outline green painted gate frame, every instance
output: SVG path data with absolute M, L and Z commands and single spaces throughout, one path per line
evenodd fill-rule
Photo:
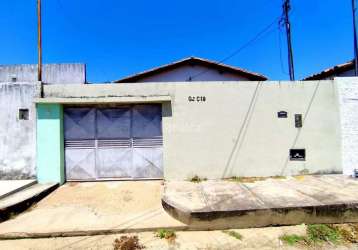
M 62 184 L 65 182 L 64 155 L 64 145 L 63 122 L 63 104 L 37 103 L 37 142 L 37 181 L 40 183 L 49 183 L 54 182 Z

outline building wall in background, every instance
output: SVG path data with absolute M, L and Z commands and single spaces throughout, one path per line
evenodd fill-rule
M 0 105 L 1 109 L 0 116 L 0 179 L 23 179 L 30 178 L 35 176 L 35 162 L 36 152 L 35 148 L 36 142 L 35 138 L 36 128 L 36 111 L 33 99 L 40 96 L 40 84 L 35 82 L 30 83 L 26 82 L 11 83 L 0 83 Z M 29 120 L 23 120 L 19 119 L 19 109 L 28 109 Z
M 165 83 L 141 84 L 73 85 L 52 85 L 44 86 L 45 98 L 80 98 L 85 102 L 99 98 L 147 96 L 160 96 L 171 95 L 171 103 L 163 103 L 163 123 L 164 175 L 166 179 L 187 179 L 196 175 L 212 179 L 222 178 L 234 176 L 265 176 L 334 173 L 342 172 L 341 155 L 341 142 L 338 100 L 336 81 L 276 82 L 221 82 Z M 306 149 L 306 161 L 290 161 L 289 156 L 289 149 Z M 295 114 L 302 114 L 303 120 L 303 128 L 295 128 Z M 278 118 L 278 111 L 287 111 L 287 118 Z
M 43 65 L 43 82 L 49 84 L 81 84 L 86 83 L 86 69 L 85 64 L 75 63 L 70 64 L 47 64 Z M 37 64 L 22 64 L 20 65 L 0 65 L 0 82 L 33 82 L 37 81 Z
M 350 70 L 349 70 L 339 73 L 335 73 L 327 77 L 325 77 L 319 80 L 332 80 L 338 77 L 354 77 L 355 75 L 354 69 Z

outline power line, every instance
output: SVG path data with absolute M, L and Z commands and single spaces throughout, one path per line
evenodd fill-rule
M 279 15 L 281 16 L 275 18 L 271 23 L 266 26 L 260 31 L 252 38 L 240 47 L 230 54 L 222 59 L 223 60 L 218 61 L 218 63 L 222 63 L 235 56 L 241 52 L 243 50 L 248 47 L 261 38 L 265 37 L 263 35 L 265 34 L 266 36 L 275 30 L 270 30 L 278 21 L 282 19 L 282 15 Z M 200 72 L 195 75 L 192 76 L 187 79 L 187 81 L 190 81 L 197 77 L 202 75 L 208 72 L 210 70 L 208 69 Z

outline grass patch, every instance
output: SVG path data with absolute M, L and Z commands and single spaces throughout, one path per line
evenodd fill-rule
M 206 181 L 208 179 L 206 178 L 202 178 L 197 175 L 193 176 L 190 180 L 190 181 L 195 183 L 199 183 L 203 181 Z
M 333 225 L 318 224 L 314 224 L 312 225 L 308 225 L 306 231 L 306 236 L 299 236 L 294 234 L 290 235 L 282 235 L 279 239 L 291 246 L 297 244 L 312 245 L 324 243 L 328 243 L 337 244 L 341 242 L 344 238 L 341 232 L 337 227 Z
M 227 230 L 223 231 L 222 232 L 224 233 L 239 240 L 242 240 L 242 235 L 239 233 L 235 231 Z
M 301 236 L 293 234 L 291 235 L 284 235 L 280 237 L 280 241 L 281 240 L 287 244 L 291 246 L 292 246 L 298 243 L 305 242 L 305 236 Z
M 176 238 L 176 234 L 174 230 L 160 229 L 159 229 L 156 234 L 156 238 L 157 237 L 161 239 L 163 239 L 172 240 Z
M 308 225 L 307 228 L 307 238 L 309 242 L 317 243 L 326 242 L 330 242 L 335 244 L 339 242 L 342 238 L 340 231 L 335 227 L 331 225 L 320 224 L 316 224 L 314 225 Z

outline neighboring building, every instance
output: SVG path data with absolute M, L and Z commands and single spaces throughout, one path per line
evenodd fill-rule
M 328 80 L 333 79 L 336 77 L 346 77 L 355 76 L 355 67 L 354 62 L 353 60 L 324 70 L 323 71 L 313 75 L 309 76 L 302 80 Z
M 264 81 L 268 78 L 258 73 L 251 72 L 244 69 L 196 57 L 189 57 L 172 63 L 155 68 L 130 76 L 114 81 L 116 83 L 150 82 L 176 82 L 199 81 Z
M 1 108 L 0 117 L 0 179 L 19 179 L 34 178 L 36 175 L 35 166 L 36 168 L 36 111 L 34 99 L 41 97 L 41 84 L 37 80 L 37 65 L 0 65 L 0 104 Z M 45 64 L 43 68 L 43 78 L 45 84 L 82 84 L 86 82 L 85 77 L 86 73 L 84 64 Z

